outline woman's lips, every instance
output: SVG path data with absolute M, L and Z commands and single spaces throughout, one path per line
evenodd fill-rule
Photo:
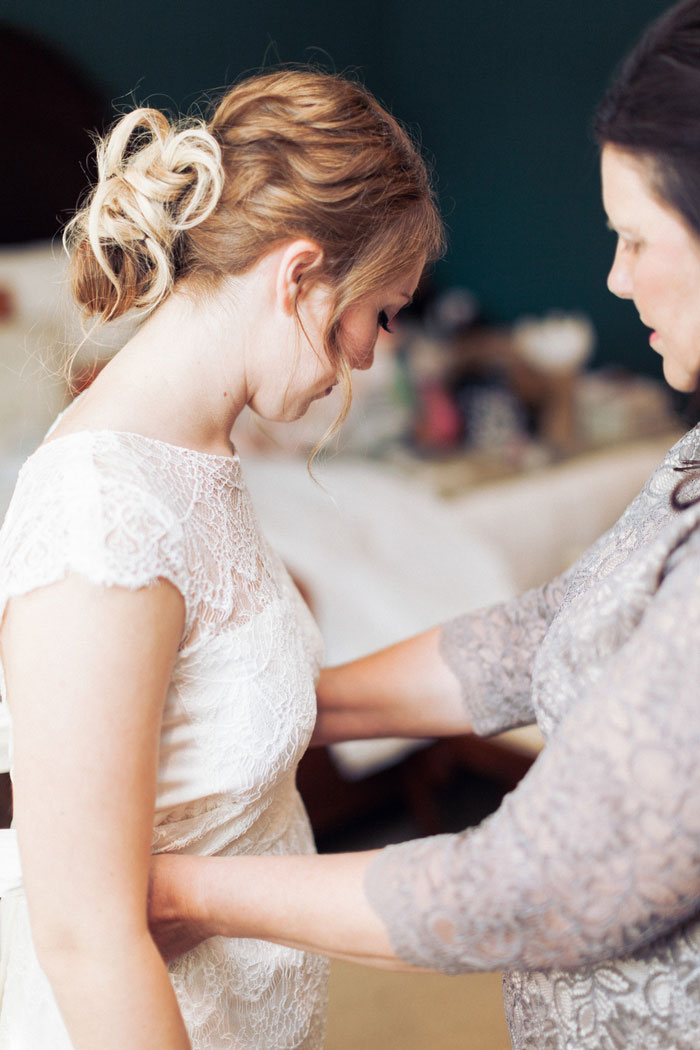
M 654 341 L 658 340 L 658 331 L 652 328 L 652 326 L 640 318 L 643 325 L 651 330 L 648 338 L 650 345 L 653 345 Z

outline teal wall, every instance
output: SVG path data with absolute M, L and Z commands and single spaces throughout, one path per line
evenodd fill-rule
M 632 306 L 614 301 L 605 288 L 605 273 L 614 246 L 601 210 L 596 153 L 590 134 L 591 113 L 613 69 L 646 22 L 668 6 L 663 0 L 334 0 L 211 0 L 207 2 L 124 0 L 110 4 L 92 0 L 3 0 L 3 17 L 13 24 L 28 28 L 69 55 L 121 107 L 134 101 L 182 108 L 246 72 L 276 61 L 316 61 L 338 69 L 357 68 L 366 84 L 404 120 L 417 127 L 437 172 L 440 197 L 449 230 L 450 250 L 434 276 L 439 285 L 465 284 L 479 295 L 488 314 L 499 321 L 554 308 L 583 310 L 591 315 L 599 331 L 598 361 L 616 361 L 655 374 L 658 368 Z

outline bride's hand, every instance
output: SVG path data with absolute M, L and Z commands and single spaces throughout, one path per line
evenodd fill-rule
M 171 854 L 160 854 L 152 857 L 149 880 L 148 903 L 148 917 L 150 932 L 164 960 L 168 962 L 190 950 L 215 933 L 208 925 L 200 913 L 199 905 L 200 895 L 201 858 Z

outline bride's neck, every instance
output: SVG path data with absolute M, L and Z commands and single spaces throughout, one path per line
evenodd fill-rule
M 204 451 L 220 453 L 230 448 L 229 436 L 236 418 L 248 399 L 245 342 L 249 335 L 234 305 L 215 295 L 204 300 L 176 291 L 146 320 L 90 387 L 81 406 L 81 416 L 100 417 L 91 421 L 109 428 L 126 429 Z

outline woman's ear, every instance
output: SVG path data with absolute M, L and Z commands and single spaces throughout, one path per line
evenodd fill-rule
M 276 287 L 278 302 L 286 313 L 290 315 L 295 314 L 296 306 L 304 292 L 304 278 L 323 261 L 323 253 L 320 247 L 312 241 L 304 239 L 298 239 L 285 246 L 279 257 Z

